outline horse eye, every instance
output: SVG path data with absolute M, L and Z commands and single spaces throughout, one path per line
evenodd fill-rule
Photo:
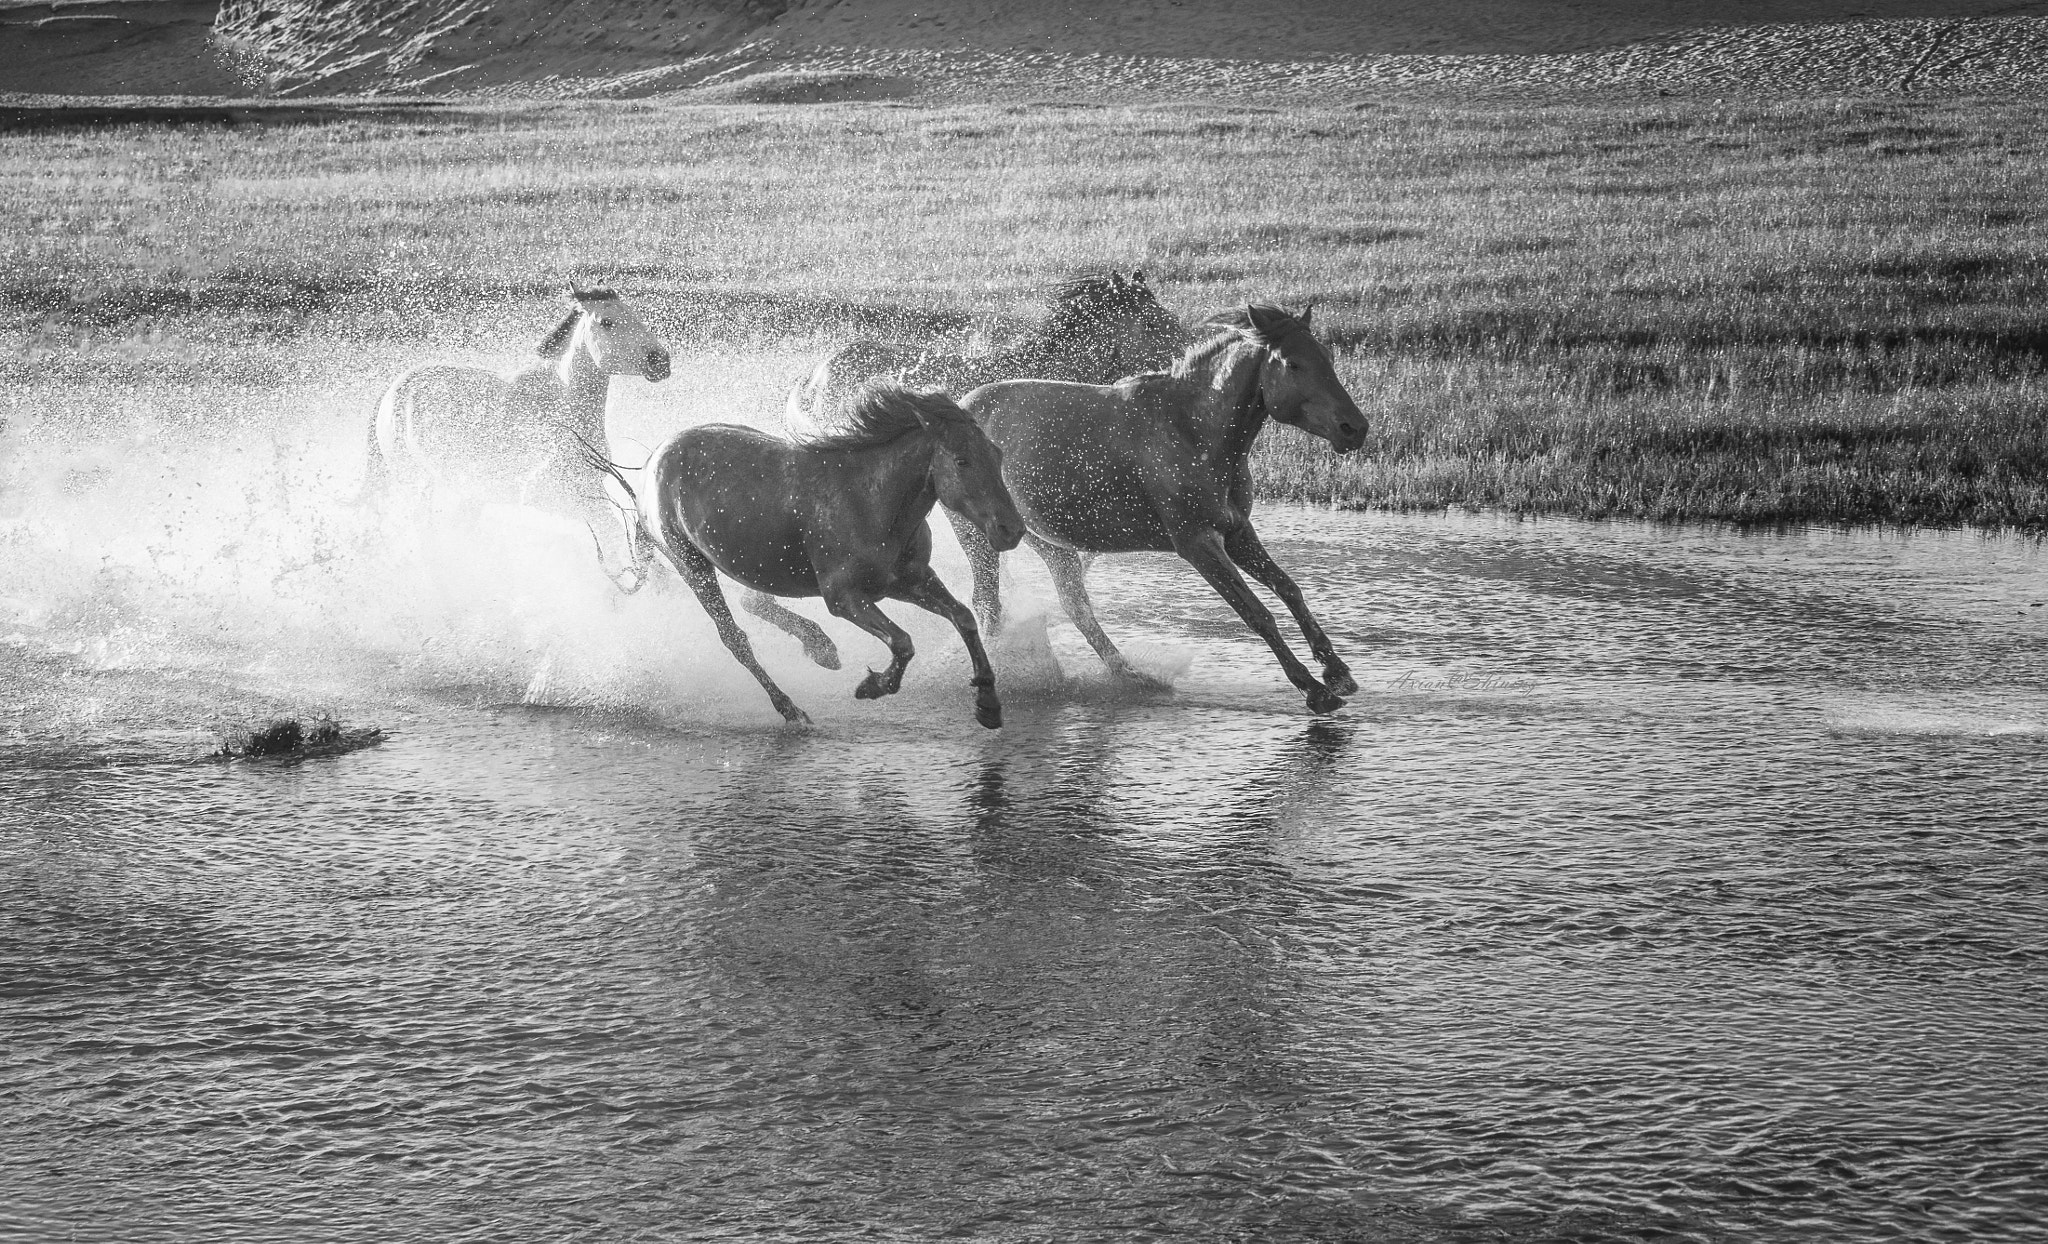
M 609 328 L 614 326 L 614 321 L 609 317 L 600 317 L 597 321 L 598 327 L 605 328 Z
M 972 464 L 971 460 L 967 456 L 961 455 L 956 455 L 956 464 L 962 468 L 971 468 Z

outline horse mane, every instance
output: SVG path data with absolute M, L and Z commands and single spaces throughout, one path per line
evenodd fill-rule
M 585 313 L 588 303 L 619 300 L 618 294 L 609 287 L 579 289 L 572 286 L 565 292 L 574 305 L 567 315 L 535 348 L 535 354 L 544 357 L 556 357 L 565 349 L 581 315 Z
M 1051 292 L 1049 313 L 1030 335 L 1033 340 L 1043 341 L 1056 340 L 1093 326 L 1106 316 L 1119 313 L 1138 313 L 1152 306 L 1164 311 L 1139 271 L 1127 275 L 1117 271 L 1099 271 L 1080 274 L 1058 284 Z
M 971 416 L 941 390 L 914 390 L 896 381 L 877 380 L 868 382 L 854 398 L 838 429 L 824 436 L 800 439 L 797 443 L 807 449 L 842 450 L 873 448 L 891 443 L 904 436 L 922 431 L 926 422 L 977 427 Z
M 1297 317 L 1274 304 L 1259 302 L 1218 311 L 1203 322 L 1203 326 L 1219 330 L 1214 335 L 1191 346 L 1171 365 L 1167 373 L 1178 380 L 1186 378 L 1210 363 L 1226 349 L 1242 343 L 1266 349 L 1299 332 L 1308 332 L 1307 326 Z
M 549 332 L 535 348 L 535 354 L 544 357 L 557 357 L 563 352 L 583 313 L 580 305 L 570 311 L 566 317 L 553 329 Z

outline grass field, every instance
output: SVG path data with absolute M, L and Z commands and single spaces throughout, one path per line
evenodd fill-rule
M 1375 431 L 1364 452 L 1344 460 L 1282 428 L 1266 435 L 1258 458 L 1264 494 L 1362 506 L 1501 507 L 1534 512 L 1772 523 L 1815 520 L 2048 527 L 2048 256 L 2048 104 L 1957 100 L 1445 104 L 1416 98 L 1336 113 L 1188 107 L 683 107 L 650 102 L 474 110 L 437 118 L 260 127 L 140 126 L 10 133 L 0 147 L 0 412 L 20 422 L 93 407 L 92 393 L 168 394 L 164 408 L 217 409 L 211 389 L 247 396 L 281 373 L 369 400 L 390 364 L 424 348 L 515 351 L 550 317 L 554 291 L 570 278 L 616 282 L 657 314 L 681 350 L 730 351 L 770 339 L 816 344 L 856 328 L 953 334 L 982 317 L 1024 317 L 1042 286 L 1081 267 L 1144 267 L 1168 304 L 1189 319 L 1249 296 L 1310 303 Z

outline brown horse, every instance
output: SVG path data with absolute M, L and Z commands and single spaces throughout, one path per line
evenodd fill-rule
M 1083 583 L 1081 553 L 1172 551 L 1185 558 L 1268 644 L 1312 711 L 1325 714 L 1340 708 L 1357 685 L 1310 612 L 1296 584 L 1266 551 L 1249 521 L 1254 501 L 1246 455 L 1269 417 L 1330 441 L 1339 454 L 1358 448 L 1366 436 L 1366 419 L 1339 380 L 1328 352 L 1310 332 L 1307 313 L 1298 318 L 1272 305 L 1251 304 L 1211 318 L 1212 337 L 1189 349 L 1167 372 L 1134 375 L 1107 387 L 1026 379 L 986 385 L 962 402 L 1004 454 L 1003 474 L 1029 529 L 1025 539 L 1049 565 L 1063 607 L 1106 666 L 1118 677 L 1142 681 L 1100 629 Z M 996 551 L 970 524 L 954 524 L 974 570 L 974 600 L 991 635 L 1001 627 Z M 1325 673 L 1323 682 L 1312 677 L 1278 632 L 1273 616 L 1246 584 L 1239 569 L 1264 583 L 1288 606 Z
M 1110 272 L 1079 277 L 1055 288 L 1049 314 L 1014 347 L 979 356 L 926 352 L 904 345 L 866 340 L 853 341 L 819 363 L 790 393 L 784 420 L 795 435 L 829 434 L 862 384 L 884 378 L 958 395 L 995 380 L 1025 377 L 1104 383 L 1149 367 L 1166 365 L 1189 341 L 1188 333 L 1157 300 L 1141 272 Z
M 883 640 L 893 655 L 887 671 L 870 671 L 855 693 L 858 699 L 894 694 L 915 651 L 910 637 L 878 608 L 880 598 L 902 600 L 945 618 L 957 628 L 973 664 L 977 719 L 988 729 L 1002 725 L 1001 705 L 972 611 L 951 595 L 929 565 L 933 539 L 926 516 L 941 501 L 991 549 L 1015 548 L 1025 527 L 1002 481 L 1000 453 L 960 407 L 943 395 L 878 384 L 853 405 L 842 433 L 799 444 L 743 426 L 715 424 L 690 428 L 668 441 L 652 458 L 652 494 L 638 506 L 639 527 L 696 593 L 730 652 L 755 676 L 786 721 L 809 720 L 763 671 L 728 607 L 715 573 L 721 571 L 764 599 L 752 609 L 798 637 L 818 664 L 838 669 L 837 649 L 820 628 L 765 597 L 821 596 L 831 612 Z M 592 451 L 588 459 L 633 495 L 621 472 Z
M 602 535 L 620 525 L 619 510 L 583 472 L 581 446 L 606 444 L 605 418 L 611 377 L 628 374 L 659 383 L 670 374 L 671 356 L 647 325 L 611 289 L 571 290 L 569 314 L 535 348 L 542 360 L 508 376 L 474 365 L 429 365 L 406 372 L 389 385 L 369 426 L 367 474 L 359 501 L 375 499 L 393 480 L 425 504 L 454 495 L 472 503 L 523 503 L 584 521 L 596 543 L 600 564 L 621 590 L 636 591 L 643 578 L 635 562 L 614 571 Z M 627 532 L 628 556 L 634 539 Z

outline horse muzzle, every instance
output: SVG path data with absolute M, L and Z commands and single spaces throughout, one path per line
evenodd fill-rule
M 643 367 L 643 375 L 649 382 L 659 382 L 668 378 L 671 373 L 671 356 L 666 350 L 655 348 L 649 350 Z
M 999 521 L 988 524 L 984 529 L 984 533 L 997 552 L 1005 552 L 1015 549 L 1022 541 L 1025 531 L 1024 527 L 1019 523 Z

